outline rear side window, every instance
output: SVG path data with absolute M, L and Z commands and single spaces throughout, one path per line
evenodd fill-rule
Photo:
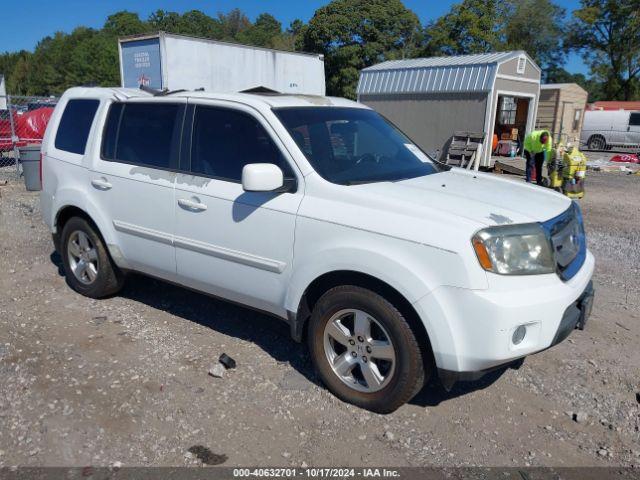
M 638 113 L 632 113 L 630 114 L 629 123 L 630 126 L 640 126 L 640 112 L 636 112 Z
M 84 154 L 89 134 L 94 117 L 99 105 L 99 100 L 91 99 L 74 99 L 68 101 L 66 105 L 59 124 L 55 139 L 55 149 L 77 154 Z
M 135 103 L 121 104 L 116 103 L 111 106 L 105 127 L 102 148 L 102 158 L 106 160 L 115 161 L 164 169 L 176 169 L 180 141 L 180 132 L 184 107 L 179 104 L 157 103 L 150 104 L 142 103 Z
M 191 154 L 191 173 L 237 182 L 241 182 L 242 168 L 247 164 L 256 163 L 272 163 L 278 165 L 283 171 L 285 178 L 293 178 L 294 174 L 278 147 L 274 144 L 268 133 L 256 119 L 250 115 L 242 112 L 224 108 L 198 106 L 195 111 L 193 126 Z

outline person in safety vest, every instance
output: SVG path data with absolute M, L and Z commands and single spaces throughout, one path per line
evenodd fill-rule
M 526 181 L 531 182 L 533 171 L 535 167 L 536 183 L 543 186 L 542 167 L 546 159 L 550 161 L 552 154 L 552 140 L 549 131 L 545 130 L 536 130 L 526 135 L 524 143 L 524 155 L 526 159 Z

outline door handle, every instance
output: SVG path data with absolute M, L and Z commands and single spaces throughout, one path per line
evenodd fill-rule
M 182 207 L 189 210 L 196 211 L 203 211 L 207 209 L 207 205 L 195 200 L 182 199 L 178 199 L 178 204 Z
M 112 188 L 112 184 L 108 182 L 105 178 L 102 178 L 98 179 L 93 179 L 91 182 L 92 186 L 100 190 L 108 190 Z

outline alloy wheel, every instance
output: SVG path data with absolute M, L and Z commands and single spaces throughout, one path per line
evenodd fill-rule
M 369 393 L 379 391 L 389 384 L 395 372 L 396 360 L 395 350 L 390 336 L 378 320 L 364 311 L 356 309 L 343 309 L 334 314 L 327 323 L 324 330 L 324 352 L 333 372 L 344 383 L 357 391 Z
M 77 280 L 86 285 L 92 284 L 96 279 L 98 275 L 99 264 L 98 253 L 89 236 L 83 231 L 77 230 L 70 235 L 68 240 L 67 247 L 68 257 L 70 268 Z

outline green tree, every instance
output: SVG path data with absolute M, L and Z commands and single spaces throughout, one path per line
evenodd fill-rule
M 6 74 L 6 92 L 17 95 L 25 95 L 28 93 L 27 88 L 27 82 L 29 75 L 32 54 L 29 53 L 19 58 L 11 70 L 3 70 Z
M 102 31 L 92 36 L 81 43 L 74 49 L 69 73 L 66 79 L 67 86 L 80 85 L 115 86 L 120 85 L 119 59 L 118 55 L 117 40 L 112 36 Z
M 25 50 L 23 50 L 16 52 L 6 52 L 0 55 L 0 74 L 4 75 L 5 79 L 7 92 L 18 95 L 26 93 L 22 90 L 22 86 L 26 79 L 28 71 L 28 65 L 31 53 Z
M 401 58 L 414 55 L 420 26 L 417 16 L 405 7 L 400 0 L 333 0 L 329 4 L 318 9 L 313 16 L 304 32 L 303 46 L 305 50 L 324 54 L 328 93 L 355 99 L 355 91 L 360 69 L 391 58 Z
M 27 94 L 34 95 L 46 95 L 59 92 L 64 89 L 66 84 L 65 78 L 69 70 L 69 66 L 71 59 L 72 45 L 76 41 L 71 41 L 68 35 L 62 32 L 58 32 L 51 36 L 46 37 L 37 44 L 33 55 L 29 64 L 29 69 L 24 88 Z M 78 32 L 78 37 L 88 35 L 88 28 Z
M 181 29 L 180 33 L 214 39 L 221 39 L 223 36 L 223 29 L 220 21 L 209 16 L 198 10 L 192 10 L 183 14 L 181 20 Z
M 183 26 L 181 20 L 181 16 L 179 13 L 166 11 L 160 9 L 152 13 L 148 18 L 147 23 L 151 31 L 157 32 L 162 31 L 173 33 L 182 33 L 181 30 Z
M 510 50 L 524 50 L 538 63 L 544 72 L 548 69 L 564 63 L 566 54 L 562 44 L 565 11 L 550 0 L 465 0 L 454 5 L 449 12 L 427 26 L 425 33 L 426 43 L 422 53 L 426 55 L 454 55 L 482 53 Z
M 570 46 L 581 53 L 584 60 L 590 67 L 592 74 L 603 83 L 603 93 L 608 100 L 631 100 L 640 98 L 640 0 L 581 0 L 581 8 L 573 12 L 573 20 L 568 41 Z
M 255 23 L 237 34 L 237 40 L 243 43 L 260 46 L 273 48 L 278 39 L 282 34 L 282 27 L 280 22 L 274 17 L 267 13 L 261 13 L 256 19 Z
M 586 90 L 589 94 L 588 101 L 592 102 L 606 99 L 602 90 L 603 86 L 602 83 L 592 78 L 587 78 L 583 73 L 571 73 L 561 67 L 551 67 L 546 71 L 547 79 L 547 83 L 576 83 Z
M 504 44 L 504 33 L 506 20 L 511 6 L 504 0 L 464 0 L 460 3 L 454 4 L 449 12 L 428 25 L 425 30 L 426 43 L 422 53 L 426 55 L 457 55 L 492 52 L 501 50 Z
M 106 33 L 116 36 L 122 36 L 139 34 L 149 32 L 149 25 L 141 20 L 140 19 L 137 13 L 134 13 L 126 11 L 120 11 L 107 17 L 104 27 Z
M 147 22 L 150 29 L 155 32 L 162 31 L 176 34 L 180 34 L 215 39 L 220 39 L 223 35 L 222 27 L 220 21 L 213 18 L 198 10 L 191 10 L 181 15 L 176 12 L 169 12 L 162 10 L 158 10 L 149 16 Z
M 226 14 L 220 13 L 218 15 L 218 20 L 221 26 L 223 39 L 228 40 L 237 40 L 239 34 L 245 30 L 251 27 L 251 23 L 247 16 L 239 9 L 235 8 Z
M 278 36 L 275 37 L 273 43 L 273 48 L 290 51 L 303 50 L 304 48 L 304 35 L 307 27 L 301 19 L 295 19 L 290 23 L 289 27 Z
M 511 0 L 504 23 L 503 39 L 504 43 L 504 50 L 524 50 L 532 57 L 541 68 L 545 80 L 549 70 L 565 63 L 566 54 L 562 40 L 564 36 L 565 26 L 564 21 L 566 10 L 548 0 Z

